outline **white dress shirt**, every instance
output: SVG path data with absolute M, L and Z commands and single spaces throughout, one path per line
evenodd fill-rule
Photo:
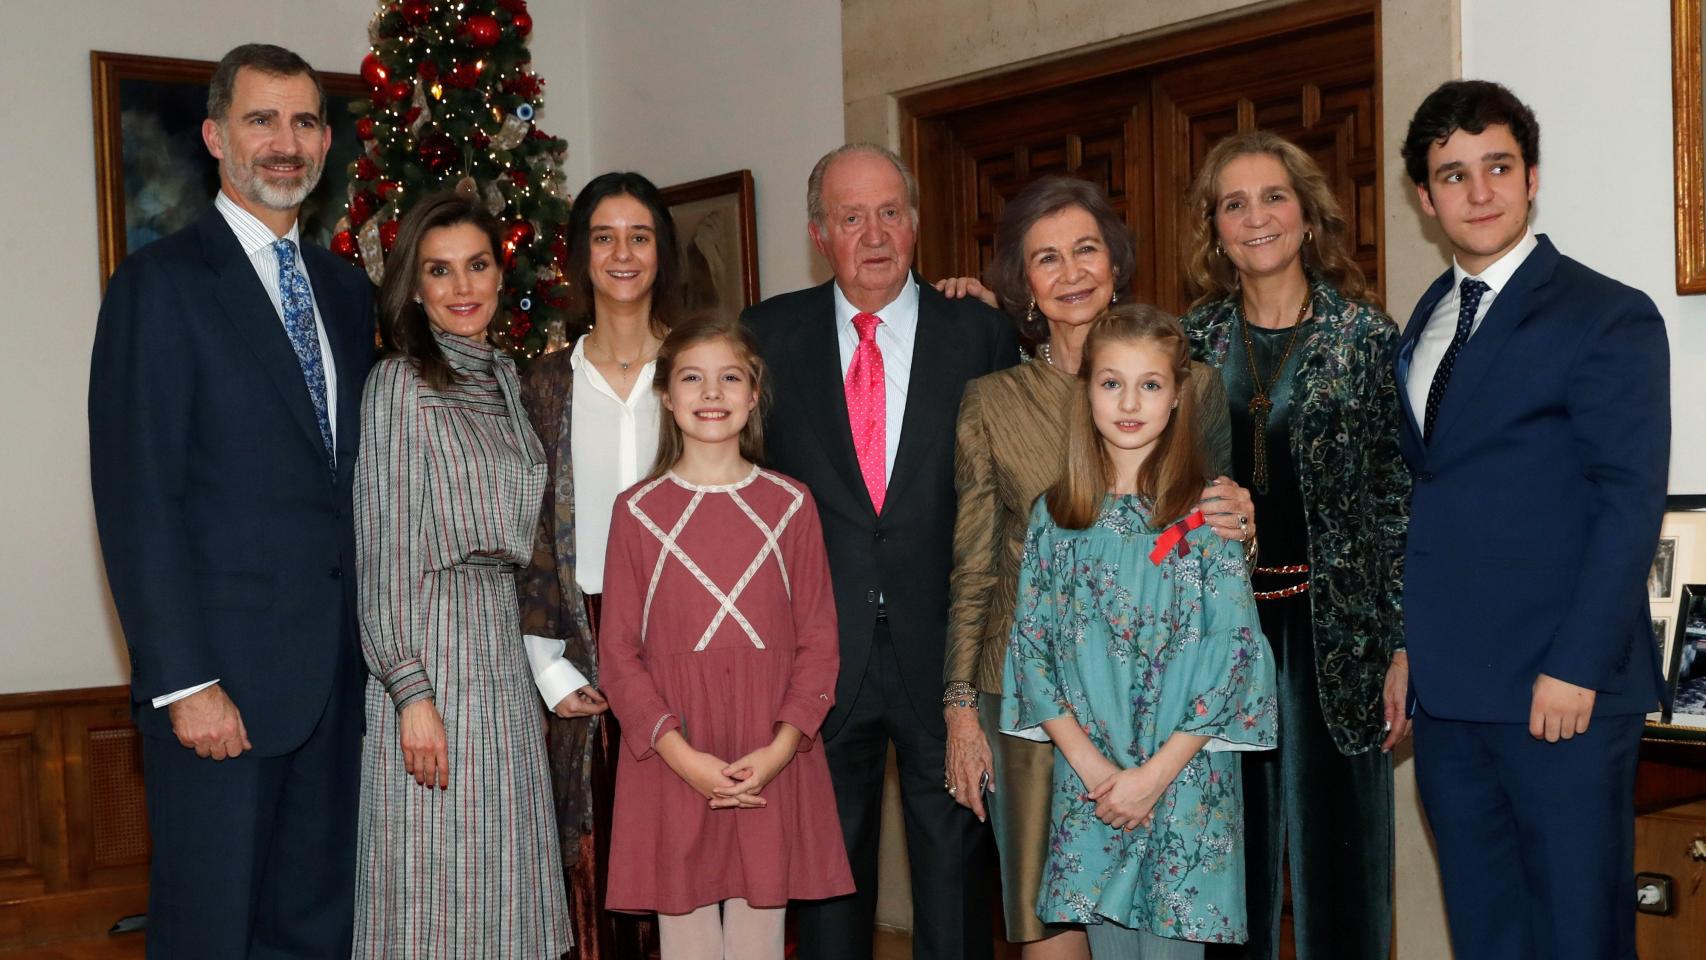
M 311 278 L 302 259 L 299 224 L 293 223 L 289 231 L 281 237 L 239 205 L 221 189 L 213 203 L 240 243 L 277 313 L 282 327 L 284 323 L 282 297 L 279 280 L 279 259 L 272 246 L 277 240 L 288 239 L 297 247 L 296 266 L 308 283 L 326 383 L 329 427 L 335 448 L 338 424 L 334 409 L 337 392 L 336 368 L 322 316 L 313 297 Z M 154 698 L 151 702 L 155 708 L 161 708 L 219 682 L 217 678 Z
M 651 385 L 655 371 L 655 360 L 642 366 L 627 397 L 622 399 L 585 354 L 586 335 L 578 340 L 569 359 L 573 375 L 570 442 L 574 488 L 576 583 L 585 594 L 601 594 L 609 526 L 617 497 L 651 468 L 658 446 L 661 405 Z M 585 675 L 564 657 L 566 645 L 562 639 L 525 635 L 524 643 L 537 688 L 548 707 L 553 707 L 566 696 L 589 683 Z
M 910 277 L 893 301 L 874 312 L 882 321 L 876 328 L 875 339 L 883 359 L 885 385 L 885 482 L 892 474 L 903 422 L 918 322 L 919 291 L 916 281 Z M 832 284 L 841 371 L 844 383 L 859 341 L 853 318 L 860 310 L 851 304 L 837 285 Z
M 1462 281 L 1470 276 L 1454 258 L 1452 286 L 1436 305 L 1414 345 L 1405 387 L 1412 411 L 1419 419 L 1426 409 L 1427 399 L 1435 375 L 1455 333 Z M 1492 304 L 1517 270 L 1539 244 L 1530 228 L 1514 247 L 1475 278 L 1487 284 L 1489 289 L 1483 292 L 1471 325 L 1471 340 L 1487 314 Z

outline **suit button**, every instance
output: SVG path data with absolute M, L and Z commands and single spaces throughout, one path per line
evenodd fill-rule
M 329 575 L 330 579 L 336 580 L 341 578 L 341 567 L 337 566 L 330 567 Z
M 866 599 L 867 603 L 875 603 L 877 599 L 877 594 L 875 590 L 868 590 L 867 592 Z

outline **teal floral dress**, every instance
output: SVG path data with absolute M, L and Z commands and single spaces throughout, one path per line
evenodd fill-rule
M 1038 915 L 1045 923 L 1095 923 L 1107 920 L 1172 939 L 1235 944 L 1247 939 L 1241 779 L 1235 751 L 1272 748 L 1277 740 L 1273 665 L 1258 622 L 1240 543 L 1221 540 L 1205 525 L 1187 533 L 1179 546 L 1158 550 L 1164 532 L 1150 527 L 1146 502 L 1134 497 L 1109 497 L 1095 523 L 1085 530 L 1060 529 L 1040 498 L 1032 511 L 1020 573 L 1016 616 L 1004 670 L 1001 730 L 1036 739 L 1045 720 L 1075 716 L 1099 751 L 1124 769 L 1146 762 L 1176 731 L 1210 737 L 1156 804 L 1150 826 L 1119 832 L 1097 819 L 1085 787 L 1060 753 L 1056 753 L 1049 853 L 1038 897 Z

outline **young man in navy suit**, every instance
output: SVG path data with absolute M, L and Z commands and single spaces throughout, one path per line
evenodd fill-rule
M 1402 152 L 1425 213 L 1437 219 L 1454 251 L 1454 266 L 1430 287 L 1411 316 L 1398 349 L 1398 379 L 1408 415 L 1401 441 L 1415 480 L 1405 570 L 1404 607 L 1411 674 L 1418 785 L 1436 842 L 1456 958 L 1634 960 L 1633 788 L 1643 715 L 1659 706 L 1661 687 L 1644 588 L 1664 508 L 1669 448 L 1669 361 L 1664 323 L 1649 297 L 1570 260 L 1528 225 L 1539 183 L 1539 127 L 1530 109 L 1498 83 L 1455 80 L 1432 92 L 1412 118 Z
M 140 730 L 152 853 L 147 951 L 150 959 L 345 957 L 350 954 L 363 675 L 356 637 L 351 499 L 360 396 L 372 356 L 372 292 L 365 276 L 326 251 L 300 242 L 298 210 L 320 176 L 330 139 L 320 81 L 300 56 L 272 45 L 249 44 L 228 52 L 211 79 L 203 140 L 219 164 L 221 188 L 213 208 L 188 227 L 135 251 L 112 276 L 95 331 L 89 395 L 92 492 L 108 580 L 129 649 L 133 711 Z

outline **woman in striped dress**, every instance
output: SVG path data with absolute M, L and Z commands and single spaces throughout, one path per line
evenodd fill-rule
M 359 836 L 354 955 L 359 958 L 558 958 L 571 947 L 539 702 L 520 635 L 515 590 L 515 569 L 529 559 L 546 477 L 544 453 L 523 412 L 514 363 L 485 342 L 501 282 L 497 224 L 473 203 L 452 193 L 422 200 L 401 224 L 379 299 L 389 355 L 376 364 L 364 392 L 355 503 L 362 645 L 369 668 Z

